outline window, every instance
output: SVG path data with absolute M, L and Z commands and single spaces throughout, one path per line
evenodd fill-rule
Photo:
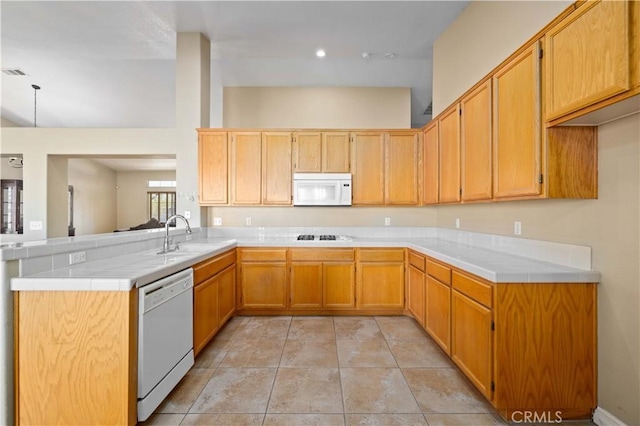
M 1 233 L 6 234 L 23 234 L 23 180 L 1 180 L 1 192 L 2 218 Z
M 148 180 L 148 187 L 153 188 L 157 187 L 158 188 L 175 188 L 176 186 L 176 181 L 153 180 L 152 180 Z
M 176 196 L 175 192 L 148 192 L 149 208 L 149 219 L 154 218 L 161 222 L 165 222 L 171 216 L 175 214 L 176 210 Z

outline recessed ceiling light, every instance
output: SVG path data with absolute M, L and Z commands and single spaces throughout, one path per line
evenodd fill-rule
M 371 53 L 369 52 L 364 52 L 361 54 L 363 59 L 369 59 L 371 57 Z
M 318 49 L 316 52 L 316 56 L 320 58 L 322 58 L 326 56 L 326 54 L 325 50 L 321 49 Z
M 384 56 L 386 59 L 391 59 L 395 58 L 396 55 L 393 53 L 385 53 Z

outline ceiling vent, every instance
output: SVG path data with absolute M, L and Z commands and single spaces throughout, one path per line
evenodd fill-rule
M 27 75 L 25 72 L 19 69 L 17 69 L 3 68 L 2 70 L 1 68 L 2 74 L 12 76 L 23 76 Z
M 423 115 L 432 115 L 432 101 L 428 106 L 423 113 Z

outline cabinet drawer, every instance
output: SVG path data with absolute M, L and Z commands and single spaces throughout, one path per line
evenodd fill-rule
M 366 262 L 404 262 L 404 255 L 405 249 L 359 249 L 359 261 Z
M 243 262 L 258 261 L 286 261 L 286 255 L 287 249 L 241 249 L 241 258 Z
M 433 261 L 427 258 L 426 263 L 426 270 L 427 274 L 448 285 L 451 285 L 451 269 L 447 266 Z
M 408 254 L 408 258 L 409 264 L 413 266 L 421 271 L 425 272 L 425 257 L 409 250 Z
M 492 308 L 492 286 L 488 284 L 483 283 L 472 278 L 454 271 L 453 274 L 453 288 L 481 304 L 489 308 Z
M 290 249 L 291 261 L 354 261 L 354 249 Z
M 194 284 L 196 285 L 215 275 L 236 262 L 236 253 L 234 249 L 219 256 L 200 262 L 193 267 L 194 277 Z

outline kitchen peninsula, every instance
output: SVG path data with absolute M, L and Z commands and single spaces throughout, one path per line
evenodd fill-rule
M 413 316 L 505 418 L 514 410 L 561 410 L 564 418 L 588 418 L 595 407 L 595 358 L 596 284 L 600 275 L 590 268 L 590 248 L 433 228 L 212 228 L 199 230 L 174 254 L 156 254 L 162 241 L 161 232 L 139 231 L 126 237 L 108 235 L 46 242 L 39 253 L 44 257 L 64 252 L 87 251 L 90 262 L 24 275 L 11 281 L 16 295 L 17 416 L 19 423 L 136 423 L 135 403 L 137 342 L 137 289 L 150 282 L 193 265 L 211 264 L 228 253 L 237 253 L 235 314 L 320 314 L 329 312 L 333 315 L 395 314 Z M 261 293 L 247 294 L 255 280 L 283 290 L 283 307 L 243 306 L 248 297 L 259 298 Z M 349 280 L 340 279 L 353 303 L 336 308 L 321 305 L 327 295 L 322 286 L 333 285 L 332 276 L 344 277 L 345 270 Z M 295 274 L 301 271 L 320 271 L 320 275 L 306 274 L 309 292 L 303 295 L 306 306 L 295 306 Z M 35 259 L 25 247 L 2 249 L 3 260 L 17 259 L 26 266 Z M 351 241 L 297 241 L 299 234 L 349 234 Z M 532 348 L 541 346 L 565 347 L 562 358 Z M 386 276 L 385 280 L 366 279 L 372 289 L 363 288 L 362 274 Z M 118 247 L 110 257 L 95 256 L 108 247 Z M 321 306 L 307 303 L 315 290 Z M 269 266 L 277 267 L 283 274 L 273 274 Z M 177 229 L 175 239 L 186 239 Z M 62 370 L 75 373 L 69 376 L 59 374 Z M 571 369 L 574 373 L 567 377 L 562 373 Z M 194 325 L 200 320 L 194 310 Z M 337 263 L 341 273 L 333 275 Z M 46 368 L 54 362 L 59 368 Z M 37 314 L 22 315 L 26 310 Z

